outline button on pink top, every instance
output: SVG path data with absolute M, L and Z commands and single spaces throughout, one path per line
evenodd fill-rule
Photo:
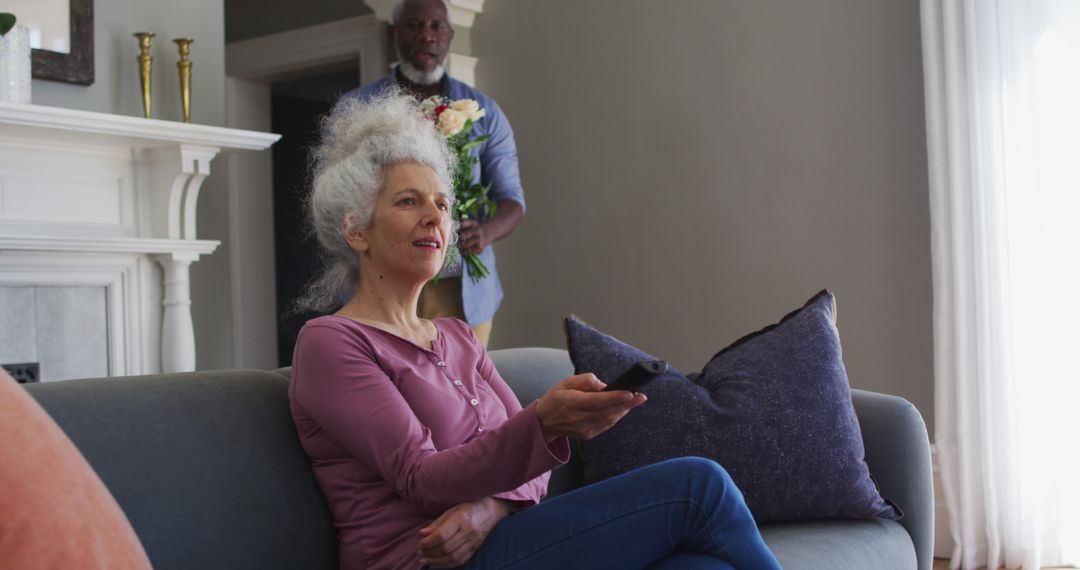
M 534 403 L 523 409 L 466 323 L 450 318 L 435 320 L 439 335 L 430 351 L 393 334 L 344 317 L 326 316 L 309 321 L 299 335 L 293 361 L 293 379 L 289 387 L 292 414 L 303 447 L 312 461 L 314 474 L 326 497 L 340 535 L 340 569 L 419 568 L 419 530 L 452 506 L 492 496 L 529 505 L 537 502 L 545 495 L 550 469 L 569 460 L 569 444 L 563 437 L 548 444 L 542 434 Z

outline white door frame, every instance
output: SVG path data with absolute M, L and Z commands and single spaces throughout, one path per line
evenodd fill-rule
M 272 155 L 270 149 L 261 152 L 231 153 L 224 158 L 229 213 L 228 262 L 230 275 L 232 368 L 277 368 L 277 322 L 272 195 Z M 268 132 L 271 126 L 270 89 L 272 83 L 302 76 L 324 69 L 358 61 L 361 84 L 386 74 L 388 63 L 386 26 L 371 15 L 367 15 L 226 44 L 226 126 Z

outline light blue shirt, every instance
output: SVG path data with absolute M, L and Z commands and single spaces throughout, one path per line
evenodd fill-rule
M 474 172 L 474 181 L 484 185 L 490 184 L 489 197 L 494 201 L 513 200 L 525 207 L 524 191 L 521 184 L 516 145 L 510 123 L 495 101 L 478 90 L 452 78 L 447 73 L 442 82 L 443 96 L 452 100 L 465 99 L 475 99 L 486 113 L 473 127 L 473 134 L 478 137 L 487 134 L 491 137 L 475 150 L 480 161 Z M 497 311 L 504 294 L 498 277 L 493 248 L 489 245 L 478 255 L 489 270 L 488 276 L 476 282 L 466 274 L 462 276 L 462 298 L 466 322 L 473 326 L 492 319 Z M 396 70 L 384 78 L 342 95 L 343 98 L 368 98 L 397 84 Z

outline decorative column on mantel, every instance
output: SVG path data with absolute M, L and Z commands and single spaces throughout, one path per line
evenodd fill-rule
M 186 371 L 195 370 L 195 339 L 190 306 L 190 266 L 203 255 L 212 253 L 221 242 L 196 238 L 196 211 L 200 188 L 210 172 L 210 161 L 223 150 L 264 150 L 281 137 L 274 134 L 40 106 L 0 103 L 0 284 L 64 285 L 73 279 L 66 267 L 89 267 L 85 276 L 73 276 L 81 284 L 99 279 L 120 306 L 110 306 L 112 330 L 103 323 L 103 332 L 118 349 L 110 351 L 110 375 Z M 160 288 L 140 286 L 148 271 L 145 260 L 160 264 L 163 276 Z M 29 253 L 38 254 L 31 277 L 22 273 Z M 160 323 L 160 331 L 145 331 L 142 325 Z M 115 277 L 93 277 L 112 271 Z
M 485 0 L 447 0 L 450 8 L 449 18 L 452 25 L 468 29 L 473 27 L 476 15 L 482 13 Z M 477 58 L 462 54 L 450 52 L 446 67 L 451 76 L 458 80 L 475 87 L 475 69 L 478 62 Z M 389 23 L 392 17 L 392 9 L 397 0 L 364 0 L 365 5 L 372 9 L 377 20 Z
M 162 347 L 161 364 L 164 372 L 194 370 L 195 354 L 194 328 L 191 314 L 190 285 L 189 272 L 191 264 L 199 258 L 197 254 L 174 254 L 154 256 L 164 269 L 164 298 L 162 303 L 164 308 L 161 343 Z

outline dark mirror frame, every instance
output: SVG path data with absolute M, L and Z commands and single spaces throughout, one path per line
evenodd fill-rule
M 70 54 L 37 49 L 32 49 L 32 77 L 42 79 L 86 85 L 94 84 L 94 39 L 93 16 L 93 0 L 69 0 L 70 12 Z

